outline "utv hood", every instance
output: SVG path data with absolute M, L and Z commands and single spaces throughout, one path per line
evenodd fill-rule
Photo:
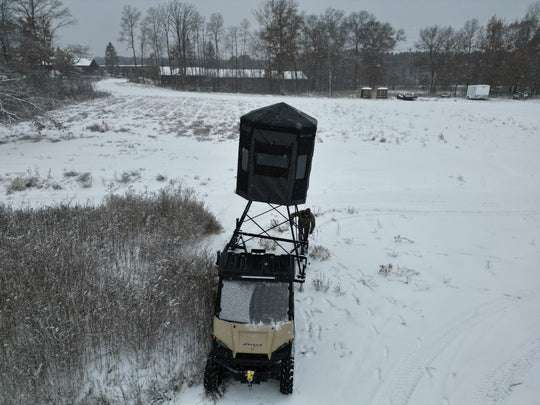
M 232 351 L 234 359 L 238 353 L 257 354 L 265 354 L 270 360 L 273 353 L 282 346 L 292 341 L 294 334 L 294 322 L 292 321 L 276 324 L 246 324 L 224 321 L 214 316 L 213 327 L 214 337 Z

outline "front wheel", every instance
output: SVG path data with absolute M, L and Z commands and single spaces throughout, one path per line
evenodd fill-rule
M 280 392 L 283 394 L 288 395 L 292 394 L 293 390 L 294 363 L 294 358 L 290 358 L 283 361 L 280 368 Z
M 213 392 L 217 391 L 219 383 L 220 366 L 215 360 L 214 355 L 209 355 L 206 365 L 204 377 L 204 387 L 207 392 Z

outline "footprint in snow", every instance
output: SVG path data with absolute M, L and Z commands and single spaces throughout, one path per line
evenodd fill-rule
M 311 357 L 311 356 L 316 354 L 316 352 L 313 347 L 309 346 L 310 347 L 302 346 L 300 349 L 299 353 L 303 356 L 306 357 Z

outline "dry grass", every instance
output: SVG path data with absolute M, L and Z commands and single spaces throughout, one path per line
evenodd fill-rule
M 380 265 L 378 273 L 382 276 L 389 279 L 398 281 L 405 284 L 409 284 L 413 278 L 419 275 L 420 273 L 412 269 L 406 267 L 394 266 L 391 263 L 386 265 Z
M 199 246 L 204 237 L 222 230 L 215 218 L 189 190 L 174 189 L 151 195 L 110 196 L 102 206 L 62 206 L 32 210 L 14 210 L 0 205 L 0 404 L 25 403 L 148 403 L 176 391 L 199 376 L 207 353 L 215 290 L 213 256 Z M 132 370 L 148 370 L 149 377 Z
M 322 261 L 328 260 L 331 256 L 331 254 L 330 250 L 325 247 L 321 245 L 314 245 L 309 248 L 309 258 L 314 259 Z
M 6 187 L 6 194 L 12 194 L 16 192 L 24 191 L 29 189 L 36 188 L 40 189 L 45 188 L 45 189 L 49 188 L 57 190 L 62 189 L 61 185 L 55 182 L 52 178 L 49 171 L 47 177 L 42 177 L 37 170 L 33 171 L 33 172 L 29 170 L 26 175 L 17 176 L 12 180 L 9 183 Z
M 332 281 L 323 276 L 325 275 L 319 274 L 312 280 L 312 284 L 316 291 L 325 293 L 328 292 L 328 291 L 332 284 Z

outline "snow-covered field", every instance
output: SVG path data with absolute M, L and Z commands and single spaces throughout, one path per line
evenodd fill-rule
M 0 202 L 15 206 L 35 206 L 79 202 L 98 203 L 109 192 L 157 190 L 173 182 L 193 187 L 219 219 L 226 230 L 212 242 L 217 250 L 224 246 L 246 202 L 234 193 L 237 157 L 238 122 L 241 114 L 282 100 L 316 118 L 319 124 L 307 203 L 317 215 L 317 227 L 310 244 L 324 246 L 332 252 L 329 260 L 310 262 L 306 283 L 296 296 L 296 361 L 294 394 L 288 398 L 280 394 L 276 380 L 252 387 L 230 382 L 219 404 L 289 403 L 294 404 L 540 404 L 540 152 L 540 101 L 423 99 L 417 101 L 308 98 L 186 93 L 130 84 L 121 80 L 105 80 L 96 85 L 112 96 L 54 111 L 54 118 L 66 126 L 63 130 L 44 128 L 40 134 L 32 123 L 0 127 Z M 202 383 L 180 393 L 173 403 L 206 404 Z M 386 277 L 379 272 L 391 269 Z

